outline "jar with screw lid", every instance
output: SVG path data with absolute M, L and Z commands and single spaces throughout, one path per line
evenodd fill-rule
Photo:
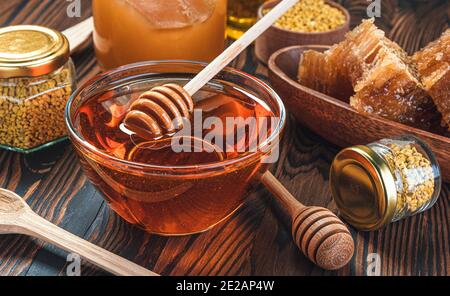
M 366 145 L 352 147 L 345 149 L 338 154 L 333 162 L 330 173 L 330 181 L 332 194 L 344 219 L 359 230 L 373 230 L 378 229 L 392 222 L 420 213 L 429 209 L 434 205 L 440 193 L 442 180 L 438 164 L 430 148 L 420 139 L 411 135 L 406 135 L 390 139 L 385 139 Z
M 70 58 L 69 44 L 67 38 L 60 32 L 45 27 L 24 25 L 0 28 L 0 147 L 19 152 L 29 153 L 35 151 L 64 139 L 66 135 L 66 131 L 64 119 L 64 111 L 67 101 L 75 87 L 75 81 L 76 77 L 73 63 Z

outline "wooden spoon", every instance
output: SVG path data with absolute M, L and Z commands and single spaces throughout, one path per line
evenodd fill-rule
M 78 237 L 60 228 L 39 216 L 34 212 L 21 197 L 14 193 L 4 189 L 0 189 L 0 234 L 20 234 L 32 236 L 57 246 L 69 252 L 78 254 L 91 263 L 115 275 L 130 276 L 157 276 L 157 274 L 123 258 Z

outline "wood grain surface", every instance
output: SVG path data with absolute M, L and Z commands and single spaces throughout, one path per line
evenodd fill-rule
M 442 194 L 436 205 L 427 212 L 391 225 L 380 231 L 367 233 L 352 231 L 356 246 L 356 253 L 350 264 L 339 271 L 327 272 L 313 265 L 298 250 L 292 241 L 288 217 L 267 191 L 261 187 L 233 217 L 205 234 L 174 238 L 161 237 L 148 234 L 128 224 L 112 212 L 99 194 L 86 178 L 69 142 L 65 142 L 44 151 L 29 155 L 22 155 L 0 150 L 0 187 L 8 188 L 25 197 L 29 205 L 40 215 L 67 230 L 111 251 L 164 275 L 366 275 L 371 266 L 368 261 L 373 253 L 379 254 L 381 262 L 381 275 L 450 275 L 449 215 L 450 185 L 444 185 Z M 336 206 L 332 200 L 328 184 L 328 172 L 332 159 L 339 149 L 291 119 L 283 139 L 281 160 L 273 169 L 274 174 L 303 204 L 327 207 L 336 213 Z M 61 250 L 33 239 L 17 235 L 4 235 L 0 241 L 0 275 L 66 275 L 66 254 Z M 62 30 L 90 16 L 90 1 L 82 0 L 82 18 L 68 18 L 65 11 L 69 2 L 62 0 L 11 0 L 0 2 L 0 23 L 4 26 L 12 24 L 41 24 Z M 87 49 L 74 56 L 80 83 L 98 71 L 91 44 Z M 256 62 L 252 50 L 248 50 L 231 64 L 235 67 L 265 79 L 268 70 Z M 410 34 L 410 39 L 404 40 L 420 46 L 434 33 L 430 24 L 430 33 Z M 105 273 L 83 262 L 82 275 L 101 275 Z M 351 5 L 350 10 L 355 17 L 362 14 L 356 1 L 341 1 L 344 6 Z M 437 12 L 447 11 L 447 1 L 438 1 L 442 6 Z M 385 26 L 395 33 L 395 20 L 387 17 L 393 23 Z

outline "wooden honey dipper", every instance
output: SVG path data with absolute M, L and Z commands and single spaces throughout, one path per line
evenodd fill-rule
M 297 0 L 284 0 L 272 10 L 188 83 L 183 87 L 173 83 L 155 87 L 144 93 L 135 101 L 131 105 L 124 119 L 124 126 L 142 138 L 150 140 L 154 139 L 182 128 L 182 119 L 189 117 L 193 110 L 194 106 L 192 95 L 198 91 L 262 33 L 289 8 L 297 2 Z M 348 229 L 338 217 L 326 208 L 305 206 L 296 200 L 270 172 L 266 172 L 261 178 L 262 183 L 273 193 L 290 214 L 292 221 L 292 235 L 295 243 L 310 260 L 322 268 L 332 270 L 338 269 L 346 265 L 352 257 L 354 252 L 354 242 Z

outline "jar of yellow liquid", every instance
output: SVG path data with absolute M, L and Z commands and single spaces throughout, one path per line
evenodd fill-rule
M 109 69 L 131 63 L 149 60 L 163 60 L 172 59 L 192 60 L 210 62 L 223 51 L 225 44 L 226 16 L 227 12 L 227 0 L 93 0 L 93 11 L 95 27 L 94 40 L 97 59 L 104 69 Z
M 234 39 L 238 39 L 244 33 L 253 25 L 257 22 L 257 16 L 258 8 L 267 0 L 228 0 L 228 22 L 227 33 L 228 37 Z

